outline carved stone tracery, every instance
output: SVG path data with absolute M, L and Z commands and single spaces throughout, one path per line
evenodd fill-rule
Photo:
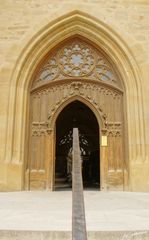
M 58 58 L 58 64 L 61 69 L 63 73 L 71 77 L 71 76 L 75 76 L 75 77 L 79 76 L 84 77 L 82 76 L 86 76 L 91 73 L 94 68 L 96 63 L 95 56 L 93 49 L 86 45 L 82 44 L 78 41 L 76 41 L 66 46 L 59 51 Z
M 35 77 L 36 79 L 33 84 L 33 88 L 44 84 L 50 81 L 64 79 L 79 78 L 84 79 L 89 78 L 93 80 L 97 80 L 108 83 L 115 86 L 120 87 L 121 85 L 120 81 L 116 80 L 118 79 L 110 63 L 102 53 L 89 44 L 78 38 L 76 38 L 71 41 L 66 42 L 58 51 L 53 51 L 53 53 L 49 55 Z

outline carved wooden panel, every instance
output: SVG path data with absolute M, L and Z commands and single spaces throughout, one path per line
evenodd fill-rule
M 124 183 L 124 171 L 126 176 L 127 168 L 124 156 L 124 139 L 123 98 L 123 93 L 121 89 L 121 84 L 109 62 L 102 53 L 88 44 L 76 38 L 73 42 L 68 42 L 57 50 L 50 54 L 36 74 L 32 87 L 30 101 L 31 114 L 30 115 L 30 139 L 29 162 L 26 171 L 26 187 L 30 186 L 30 189 L 47 189 L 52 188 L 54 172 L 54 163 L 55 155 L 54 151 L 55 147 L 54 128 L 51 130 L 51 122 L 59 108 L 61 106 L 68 100 L 75 97 L 76 100 L 80 97 L 88 102 L 97 110 L 99 117 L 98 122 L 103 124 L 100 126 L 100 135 L 104 135 L 107 136 L 107 147 L 101 147 L 101 153 L 100 157 L 101 165 L 101 178 L 102 188 L 122 190 Z
M 38 190 L 42 186 L 46 189 L 47 179 L 47 170 L 51 167 L 47 165 L 52 161 L 47 157 L 46 152 L 48 137 L 48 131 L 51 119 L 57 110 L 66 100 L 71 98 L 74 96 L 80 96 L 88 101 L 97 109 L 102 120 L 103 124 L 102 134 L 107 136 L 108 140 L 107 153 L 107 158 L 104 164 L 107 165 L 107 188 L 112 189 L 118 188 L 123 188 L 123 171 L 125 167 L 124 164 L 123 147 L 124 149 L 123 136 L 123 116 L 122 105 L 123 93 L 119 90 L 110 88 L 106 85 L 103 85 L 96 82 L 93 83 L 90 81 L 83 83 L 79 81 L 70 81 L 68 82 L 62 82 L 58 84 L 54 85 L 50 85 L 44 89 L 43 88 L 39 88 L 33 91 L 31 95 L 32 97 L 31 132 L 32 134 L 31 138 L 30 165 L 30 182 L 31 188 L 38 188 Z M 39 186 L 37 185 L 39 180 Z

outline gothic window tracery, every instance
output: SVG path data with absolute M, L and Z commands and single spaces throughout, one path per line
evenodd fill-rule
M 58 145 L 61 146 L 65 146 L 63 145 L 67 146 L 68 150 L 69 149 L 68 153 L 71 153 L 72 151 L 72 130 L 69 131 L 69 132 L 60 138 Z M 89 144 L 88 140 L 84 134 L 82 133 L 80 133 L 79 136 L 80 144 L 81 154 L 82 156 L 88 154 L 90 154 L 89 148 Z
M 65 79 L 77 79 L 81 78 L 82 80 L 87 78 L 93 80 L 97 80 L 108 83 L 115 86 L 120 87 L 120 82 L 117 77 L 110 63 L 102 53 L 89 44 L 78 38 L 74 38 L 66 43 L 61 47 L 57 49 L 51 54 L 49 55 L 44 63 L 37 73 L 37 74 L 33 83 L 33 88 L 38 86 L 43 85 L 51 81 Z

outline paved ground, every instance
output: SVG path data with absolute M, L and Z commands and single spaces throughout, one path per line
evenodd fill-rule
M 45 230 L 52 231 L 71 231 L 71 191 L 59 191 L 55 192 L 22 192 L 0 193 L 0 230 L 35 230 L 41 231 Z M 149 193 L 138 193 L 116 192 L 85 191 L 85 205 L 86 211 L 87 231 L 122 231 L 149 230 Z

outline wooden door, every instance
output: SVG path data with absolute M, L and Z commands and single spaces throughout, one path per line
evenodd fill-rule
M 101 176 L 102 189 L 123 190 L 124 184 L 124 176 L 127 175 L 127 165 L 125 161 L 124 133 L 123 90 L 122 84 L 114 70 L 111 64 L 99 50 L 79 38 L 74 38 L 51 52 L 36 72 L 30 94 L 30 138 L 29 155 L 26 170 L 26 187 L 32 189 L 52 189 L 54 181 L 54 163 L 55 159 L 54 152 L 55 147 L 54 130 L 57 115 L 66 103 L 73 101 L 73 99 L 81 101 L 86 104 L 95 111 L 100 125 L 101 135 L 106 136 L 107 140 L 107 146 L 100 146 L 101 150 Z

